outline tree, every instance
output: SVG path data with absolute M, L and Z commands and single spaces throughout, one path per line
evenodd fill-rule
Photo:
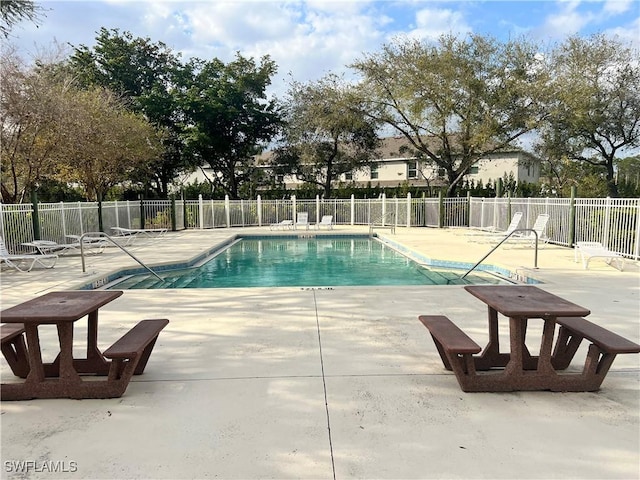
M 92 89 L 77 91 L 66 107 L 68 126 L 73 133 L 65 143 L 64 151 L 58 160 L 59 167 L 56 178 L 81 184 L 84 188 L 88 197 L 95 200 L 102 199 L 110 187 L 126 180 L 130 177 L 130 172 L 142 165 L 147 165 L 150 160 L 157 157 L 160 144 L 156 129 L 140 115 L 127 110 L 124 106 L 122 100 L 109 90 L 96 87 Z
M 571 37 L 553 51 L 552 62 L 554 69 L 553 81 L 554 99 L 550 110 L 551 114 L 541 130 L 540 140 L 537 146 L 540 153 L 553 161 L 568 159 L 587 163 L 601 169 L 606 175 L 609 196 L 618 196 L 614 168 L 616 156 L 628 149 L 640 146 L 640 67 L 638 63 L 638 52 L 621 42 L 601 35 L 594 35 L 588 38 Z
M 447 178 L 447 195 L 453 195 L 471 166 L 484 157 L 506 147 L 512 147 L 519 138 L 536 128 L 545 115 L 543 100 L 547 83 L 547 69 L 535 46 L 523 40 L 513 40 L 506 43 L 477 35 L 462 39 L 446 34 L 435 45 L 409 39 L 395 41 L 384 46 L 379 53 L 366 55 L 351 66 L 362 75 L 361 93 L 368 115 L 393 127 L 407 139 L 412 155 L 445 171 Z
M 74 90 L 72 79 L 65 75 L 58 75 L 45 68 L 34 68 L 26 66 L 13 49 L 3 50 L 0 63 L 0 124 L 0 166 L 2 203 L 21 203 L 29 192 L 37 186 L 38 182 L 49 175 L 54 171 L 66 132 L 67 113 L 66 103 L 73 95 Z
M 323 190 L 325 198 L 331 198 L 332 183 L 342 174 L 354 172 L 371 165 L 380 142 L 376 133 L 377 122 L 363 113 L 363 109 L 352 87 L 347 85 L 342 79 L 334 75 L 329 75 L 319 81 L 306 84 L 293 82 L 289 91 L 286 110 L 284 134 L 282 139 L 283 145 L 275 150 L 273 158 L 277 173 L 294 175 L 300 180 L 320 186 Z
M 162 132 L 161 137 L 164 148 L 158 152 L 158 156 L 131 172 L 132 180 L 140 182 L 153 189 L 159 197 L 167 197 L 169 185 L 179 172 L 192 166 L 192 159 L 185 154 L 184 143 L 182 138 L 183 126 L 180 107 L 178 103 L 179 91 L 185 87 L 181 82 L 185 79 L 183 68 L 179 58 L 162 42 L 153 43 L 149 38 L 134 38 L 130 32 L 121 33 L 116 29 L 109 30 L 102 28 L 96 38 L 96 45 L 91 49 L 84 45 L 76 48 L 69 61 L 69 67 L 81 85 L 87 88 L 98 86 L 110 89 L 126 101 L 127 108 L 136 113 L 143 115 Z
M 276 71 L 276 64 L 267 56 L 262 57 L 258 65 L 253 58 L 245 58 L 238 53 L 234 61 L 226 64 L 217 59 L 207 62 L 194 58 L 186 67 L 191 73 L 185 90 L 180 101 L 185 115 L 185 140 L 188 151 L 197 158 L 200 165 L 209 165 L 215 174 L 210 180 L 215 188 L 221 189 L 232 198 L 237 199 L 243 183 L 251 182 L 256 168 L 252 159 L 273 139 L 281 124 L 279 108 L 275 99 L 267 99 L 266 89 Z
M 43 9 L 34 2 L 30 0 L 2 0 L 0 3 L 0 34 L 7 38 L 9 37 L 10 33 L 14 26 L 24 19 L 26 19 L 38 24 L 40 17 L 43 13 Z
M 2 202 L 8 203 L 22 202 L 28 192 L 49 180 L 82 183 L 90 198 L 100 198 L 112 184 L 126 180 L 129 172 L 138 165 L 158 155 L 156 132 L 148 122 L 124 108 L 120 99 L 109 90 L 98 88 L 79 90 L 68 73 L 57 65 L 38 64 L 30 67 L 25 66 L 16 54 L 3 54 L 1 65 L 0 102 L 1 125 L 0 136 Z

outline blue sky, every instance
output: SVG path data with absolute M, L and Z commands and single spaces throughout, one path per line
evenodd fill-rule
M 52 44 L 94 46 L 97 31 L 102 27 L 130 32 L 135 36 L 163 42 L 185 59 L 193 56 L 206 60 L 216 57 L 229 62 L 238 50 L 245 56 L 260 57 L 268 53 L 280 69 L 273 85 L 286 84 L 290 78 L 301 81 L 315 80 L 329 72 L 340 73 L 352 62 L 366 53 L 371 53 L 401 34 L 433 40 L 443 33 L 476 33 L 492 35 L 503 40 L 524 35 L 542 43 L 557 41 L 574 34 L 586 36 L 596 32 L 615 35 L 640 46 L 640 0 L 582 1 L 578 0 L 510 1 L 448 1 L 402 0 L 374 1 L 359 0 L 257 1 L 134 1 L 124 0 L 80 1 L 35 1 L 47 10 L 38 27 L 26 21 L 16 27 L 10 40 L 26 58 L 53 52 Z

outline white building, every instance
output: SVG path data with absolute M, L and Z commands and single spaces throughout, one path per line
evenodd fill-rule
M 445 172 L 434 167 L 430 164 L 417 161 L 414 157 L 401 153 L 408 144 L 404 137 L 389 137 L 384 139 L 380 152 L 380 158 L 375 161 L 373 167 L 351 173 L 341 175 L 340 182 L 351 183 L 362 186 L 367 185 L 385 187 L 395 187 L 406 182 L 413 186 L 437 186 L 446 183 Z M 465 180 L 486 183 L 490 180 L 493 184 L 497 179 L 512 175 L 516 182 L 538 183 L 540 176 L 541 165 L 539 159 L 520 149 L 511 149 L 489 155 L 476 163 L 465 176 Z M 205 175 L 212 177 L 210 169 L 205 168 L 204 172 L 199 171 L 191 175 L 185 183 L 202 182 L 206 180 Z M 291 175 L 277 179 L 285 184 L 286 188 L 292 190 L 304 183 Z M 260 155 L 259 163 L 265 170 L 269 170 L 270 151 Z

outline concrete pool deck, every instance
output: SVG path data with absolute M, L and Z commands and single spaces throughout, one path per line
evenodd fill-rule
M 180 479 L 197 478 L 582 478 L 640 478 L 640 355 L 618 355 L 600 391 L 585 393 L 522 392 L 506 393 L 463 393 L 452 373 L 444 370 L 432 339 L 416 317 L 421 314 L 446 314 L 482 345 L 487 340 L 486 306 L 457 286 L 415 287 L 250 288 L 240 289 L 131 290 L 100 310 L 99 345 L 105 349 L 140 319 L 166 317 L 171 321 L 159 338 L 144 375 L 134 378 L 122 398 L 99 400 L 38 400 L 2 403 L 0 407 L 2 478 Z M 589 271 L 573 261 L 572 249 L 549 245 L 539 250 L 538 269 L 533 270 L 533 249 L 525 247 L 501 248 L 486 262 L 521 271 L 544 282 L 539 287 L 592 310 L 590 319 L 640 344 L 640 267 L 629 260 L 623 273 L 599 260 L 592 260 Z M 113 247 L 101 254 L 87 256 L 87 273 L 82 273 L 79 256 L 61 257 L 55 269 L 21 273 L 3 269 L 0 281 L 3 309 L 51 291 L 73 289 L 125 266 L 134 266 L 131 259 Z M 176 232 L 159 239 L 136 242 L 130 251 L 148 264 L 189 259 L 236 233 L 272 233 L 265 227 Z M 476 262 L 490 247 L 456 231 L 425 228 L 398 228 L 394 236 L 383 230 L 379 234 L 431 258 Z M 57 341 L 53 329 L 41 329 L 44 360 L 55 355 Z M 75 328 L 79 355 L 86 327 L 80 320 Z M 0 371 L 3 383 L 14 379 L 3 358 Z M 337 226 L 335 233 L 364 233 L 367 229 Z M 584 357 L 582 346 L 571 368 L 578 368 Z M 531 321 L 531 343 L 535 345 L 536 325 Z

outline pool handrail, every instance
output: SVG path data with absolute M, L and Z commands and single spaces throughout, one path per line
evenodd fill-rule
M 470 273 L 488 257 L 499 247 L 505 242 L 513 235 L 518 232 L 533 232 L 535 237 L 534 260 L 534 267 L 532 268 L 538 269 L 538 243 L 539 239 L 537 230 L 526 228 L 524 229 L 518 229 L 514 230 L 508 234 L 497 244 L 483 257 L 460 278 L 463 279 Z
M 82 265 L 82 270 L 84 274 L 86 271 L 84 253 L 84 243 L 83 241 L 86 236 L 94 236 L 103 237 L 119 248 L 156 277 L 162 282 L 165 282 L 160 276 L 149 267 L 131 253 L 121 245 L 114 240 L 111 236 L 103 232 L 86 232 L 81 235 L 79 240 Z

